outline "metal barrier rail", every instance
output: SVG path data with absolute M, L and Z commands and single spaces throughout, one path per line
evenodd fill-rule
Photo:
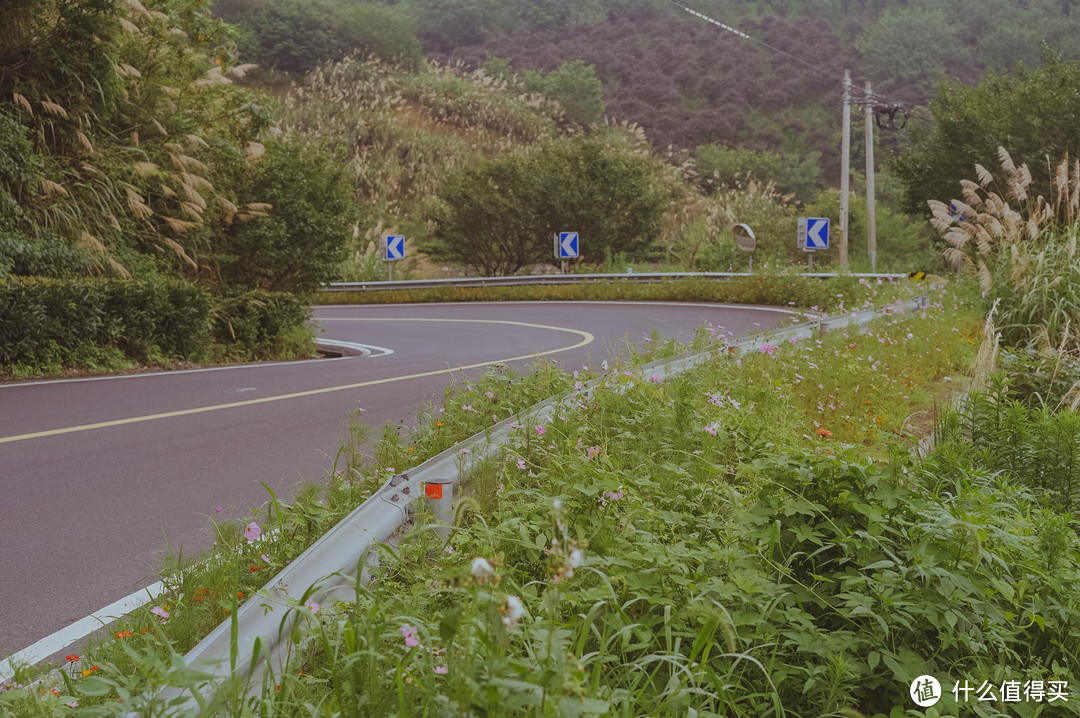
M 206 697 L 229 678 L 244 680 L 250 691 L 260 689 L 267 674 L 281 674 L 293 656 L 291 639 L 294 629 L 303 629 L 303 611 L 299 606 L 302 599 L 321 601 L 350 598 L 354 595 L 353 582 L 368 583 L 366 574 L 373 549 L 386 543 L 412 520 L 414 500 L 424 497 L 424 483 L 449 479 L 459 484 L 460 451 L 467 447 L 476 460 L 494 454 L 510 437 L 509 419 L 448 449 L 407 472 L 393 476 L 375 494 L 324 535 L 268 583 L 257 595 L 241 606 L 236 613 L 237 645 L 233 651 L 231 618 L 218 626 L 185 656 L 185 664 L 212 675 L 207 684 L 197 688 L 166 688 L 156 695 L 157 702 L 169 705 L 175 716 L 188 708 L 196 715 L 200 709 L 192 690 Z M 879 307 L 822 318 L 740 340 L 728 346 L 743 354 L 758 350 L 762 341 L 791 338 L 809 338 L 830 330 L 866 325 L 879 316 L 892 316 L 928 307 L 929 295 L 921 296 Z M 659 360 L 640 368 L 636 374 L 644 378 L 659 374 L 660 380 L 690 370 L 716 356 L 723 347 L 714 347 L 706 351 Z M 560 402 L 600 387 L 610 378 L 606 375 L 588 382 L 583 390 L 550 398 L 518 414 L 518 421 L 543 423 L 551 418 Z
M 322 288 L 322 292 L 360 292 L 386 290 L 423 289 L 446 287 L 555 285 L 585 283 L 614 282 L 652 283 L 675 279 L 698 278 L 723 280 L 740 277 L 764 276 L 746 273 L 701 272 L 662 272 L 664 273 L 538 275 L 417 280 L 363 282 L 332 282 Z M 804 273 L 793 276 L 823 279 L 841 276 L 849 276 L 858 278 L 892 280 L 909 278 L 907 274 L 864 274 Z

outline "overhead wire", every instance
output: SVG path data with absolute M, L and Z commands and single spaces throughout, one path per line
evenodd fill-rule
M 750 41 L 823 75 L 835 78 L 835 72 L 814 64 L 780 48 L 754 37 L 739 29 L 708 16 L 673 0 L 667 0 L 670 4 L 679 9 L 739 37 Z M 930 98 L 924 97 L 917 101 L 901 101 L 871 91 L 870 98 L 876 106 L 905 105 L 913 105 L 924 104 Z M 866 97 L 864 93 L 852 90 L 852 101 L 857 104 L 864 104 L 858 101 Z

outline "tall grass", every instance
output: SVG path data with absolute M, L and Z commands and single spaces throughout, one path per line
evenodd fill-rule
M 1031 195 L 1032 174 L 1026 165 L 1016 166 L 1004 148 L 999 149 L 1002 177 L 998 179 L 982 165 L 975 165 L 979 182 L 962 181 L 962 198 L 949 203 L 930 201 L 934 225 L 946 240 L 945 259 L 958 269 L 966 269 L 976 274 L 984 291 L 1000 301 L 999 325 L 1005 344 L 1032 345 L 1043 350 L 1076 351 L 1080 349 L 1080 269 L 1077 259 L 1077 235 L 1080 230 L 1080 161 L 1065 157 L 1053 172 L 1050 197 Z

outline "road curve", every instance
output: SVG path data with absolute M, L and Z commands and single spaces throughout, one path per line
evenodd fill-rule
M 387 422 L 409 424 L 424 403 L 461 375 L 449 370 L 469 366 L 474 374 L 496 361 L 524 365 L 543 352 L 570 367 L 601 361 L 629 341 L 639 342 L 653 330 L 686 341 L 706 321 L 739 334 L 789 323 L 788 315 L 773 309 L 675 304 L 582 303 L 501 303 L 333 307 L 317 308 L 315 318 L 327 339 L 365 343 L 393 350 L 393 354 L 187 372 L 0 385 L 0 658 L 21 648 L 152 582 L 167 543 L 191 556 L 205 549 L 213 541 L 208 517 L 216 506 L 232 507 L 223 515 L 240 517 L 267 497 L 260 481 L 289 496 L 289 487 L 302 479 L 320 477 L 329 469 L 352 412 L 362 407 L 371 427 Z

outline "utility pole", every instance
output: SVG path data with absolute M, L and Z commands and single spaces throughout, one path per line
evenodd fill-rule
M 851 114 L 852 87 L 851 74 L 850 70 L 845 70 L 844 77 L 843 104 L 842 172 L 840 194 L 840 219 L 839 267 L 841 271 L 848 269 L 848 228 L 850 189 L 849 185 L 850 177 Z
M 876 272 L 876 249 L 877 245 L 876 234 L 875 170 L 874 153 L 874 138 L 873 134 L 874 116 L 871 84 L 868 80 L 865 84 L 866 142 L 866 191 L 867 213 L 867 251 L 871 266 L 871 272 Z

